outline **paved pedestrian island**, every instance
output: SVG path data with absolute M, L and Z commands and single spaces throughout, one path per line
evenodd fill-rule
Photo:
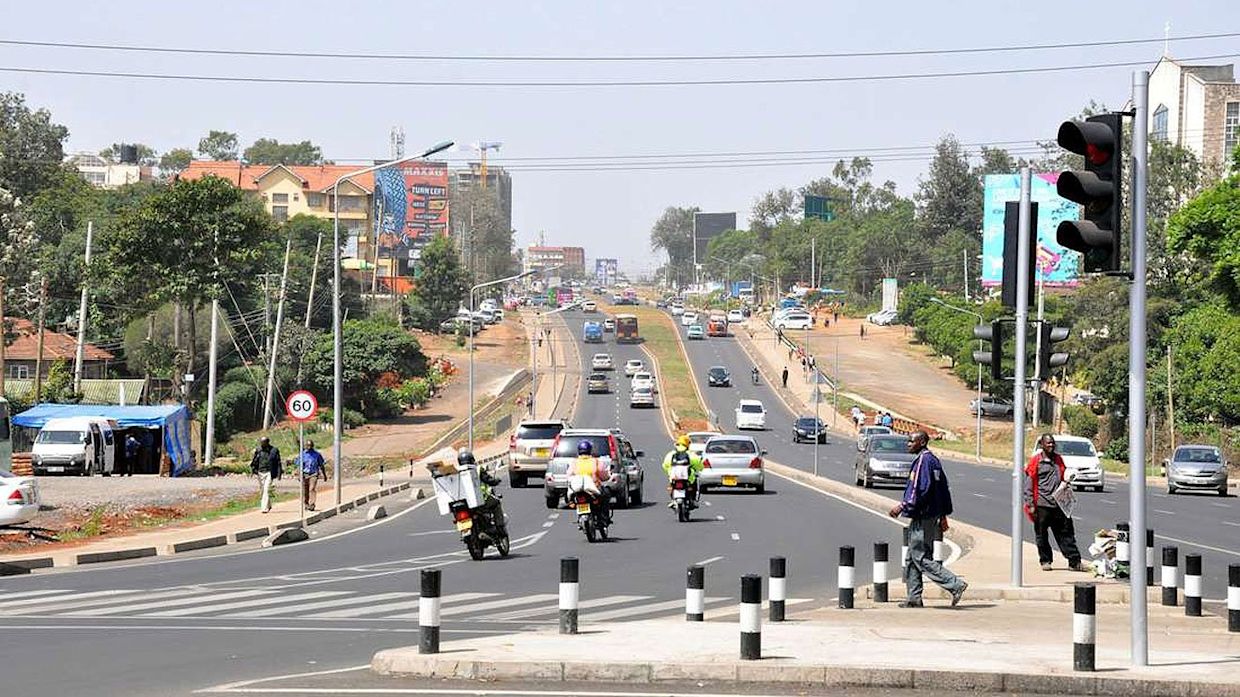
M 379 651 L 372 660 L 372 670 L 382 674 L 427 678 L 614 682 L 707 681 L 711 684 L 734 682 L 791 682 L 811 685 L 1082 694 L 1195 694 L 1240 695 L 1240 633 L 1228 633 L 1226 616 L 1184 617 L 1182 608 L 1150 607 L 1151 667 L 1129 669 L 1127 605 L 1099 605 L 1097 619 L 1097 669 L 1095 673 L 1073 672 L 1073 609 L 1071 603 L 966 600 L 956 609 L 929 600 L 926 609 L 899 609 L 892 603 L 878 607 L 860 598 L 854 610 L 820 609 L 794 614 L 789 622 L 762 624 L 760 660 L 740 661 L 740 628 L 734 616 L 698 623 L 670 620 L 593 624 L 583 617 L 580 635 L 562 635 L 550 628 L 517 636 L 484 637 L 444 643 L 441 654 L 420 656 L 416 646 Z M 614 650 L 623 645 L 623 658 Z

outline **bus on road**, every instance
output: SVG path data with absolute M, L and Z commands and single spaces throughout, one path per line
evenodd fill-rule
M 641 341 L 639 333 L 637 316 L 629 314 L 620 314 L 615 316 L 616 330 L 616 341 L 619 343 L 637 343 Z

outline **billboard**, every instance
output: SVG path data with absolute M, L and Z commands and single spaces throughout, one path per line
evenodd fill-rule
M 420 258 L 420 251 L 434 236 L 447 234 L 449 219 L 448 186 L 448 168 L 445 162 L 414 161 L 397 167 L 384 168 L 375 172 L 374 209 L 372 214 L 380 255 L 397 260 L 403 273 L 407 272 L 409 261 Z
M 736 212 L 729 213 L 695 213 L 693 222 L 694 264 L 703 263 L 706 258 L 706 252 L 709 241 L 723 232 L 736 229 Z
M 610 258 L 597 258 L 595 261 L 595 268 L 594 275 L 599 282 L 605 285 L 609 284 L 615 281 L 618 275 L 618 259 Z
M 1056 229 L 1061 221 L 1079 219 L 1079 205 L 1058 196 L 1056 189 L 1058 173 L 1035 173 L 1032 178 L 1031 201 L 1038 204 L 1036 267 L 1045 286 L 1074 287 L 1078 282 L 1079 254 L 1060 246 L 1056 240 Z M 998 286 L 1002 283 L 1005 205 L 1008 201 L 1020 201 L 1020 183 L 1018 174 L 988 175 L 984 178 L 983 247 L 982 282 L 984 286 Z

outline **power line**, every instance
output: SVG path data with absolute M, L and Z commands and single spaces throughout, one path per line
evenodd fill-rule
M 779 53 L 737 54 L 623 55 L 478 55 L 410 54 L 222 49 L 4 39 L 0 39 L 0 45 L 32 47 L 150 53 L 247 57 L 283 57 L 292 58 L 470 62 L 701 62 L 791 60 L 949 55 L 1108 47 L 1232 38 L 1240 36 L 1240 32 L 1230 32 L 1169 37 L 1126 39 L 1100 41 L 948 48 L 936 48 L 878 51 Z
M 0 67 L 0 72 L 26 74 L 173 81 L 187 81 L 228 83 L 339 86 L 535 88 L 663 87 L 776 85 L 898 81 L 1068 72 L 1112 68 L 1147 66 L 1149 60 L 1023 68 L 836 76 L 766 78 L 746 78 L 651 80 L 522 80 L 506 81 L 484 80 L 412 80 L 345 78 L 313 78 L 175 74 L 17 67 L 8 66 Z M 1235 58 L 1240 54 L 1230 53 L 1180 59 L 1187 62 Z

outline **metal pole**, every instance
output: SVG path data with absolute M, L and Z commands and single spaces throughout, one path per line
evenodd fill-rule
M 814 475 L 818 477 L 819 471 L 819 445 L 821 437 L 822 425 L 819 418 L 820 412 L 820 404 L 822 396 L 820 390 L 817 370 L 816 368 L 812 371 L 814 375 L 815 435 L 813 450 L 813 467 Z
M 980 463 L 981 459 L 982 423 L 982 393 L 983 377 L 981 363 L 978 367 L 977 392 L 976 438 L 976 443 L 975 454 L 976 458 Z M 979 341 L 979 351 L 984 349 L 983 342 Z
M 1132 142 L 1132 231 L 1130 309 L 1129 398 L 1129 465 L 1130 469 L 1129 514 L 1131 530 L 1138 531 L 1146 529 L 1145 441 L 1144 437 L 1147 339 L 1146 330 L 1146 190 L 1148 169 L 1147 138 L 1149 82 L 1149 71 L 1137 71 L 1133 73 L 1132 94 L 1135 113 Z M 1131 550 L 1132 559 L 1130 564 L 1131 658 L 1133 666 L 1148 666 L 1148 643 L 1145 547 L 1135 544 Z
M 333 301 L 333 457 L 333 472 L 334 502 L 337 507 L 341 504 L 342 439 L 344 402 L 343 393 L 341 298 L 341 255 L 338 190 L 341 179 L 337 179 L 333 185 L 332 196 L 334 217 L 333 224 L 333 279 L 332 283 Z
M 276 321 L 271 343 L 264 401 L 264 409 L 263 426 L 264 430 L 269 429 L 273 420 L 273 394 L 275 390 L 275 373 L 279 340 L 284 313 L 285 299 L 292 242 L 291 235 L 286 241 L 286 248 L 278 300 Z
M 537 415 L 535 403 L 538 386 L 538 360 L 539 340 L 541 329 L 541 314 L 536 308 L 535 313 L 535 324 L 534 331 L 531 337 L 531 348 L 533 356 L 532 360 L 531 383 L 532 388 L 530 393 L 529 416 L 536 419 Z
M 469 310 L 470 314 L 467 324 L 469 364 L 468 392 L 469 398 L 468 431 L 468 448 L 472 453 L 474 446 L 474 351 L 475 346 L 474 337 L 476 333 L 474 325 L 474 297 L 476 286 L 470 289 L 469 298 Z M 471 244 L 471 255 L 472 253 L 472 242 Z
M 74 373 L 74 392 L 81 394 L 81 385 L 84 362 L 86 323 L 88 295 L 88 286 L 84 272 L 80 299 Z M 93 233 L 93 221 L 88 221 L 86 237 L 84 263 L 88 270 L 90 264 Z
M 1038 276 L 1037 299 L 1037 319 L 1039 330 L 1035 336 L 1035 356 L 1040 355 L 1042 348 L 1041 328 L 1044 317 L 1044 275 L 1039 263 L 1037 269 Z M 1039 428 L 1041 413 L 1040 405 L 1043 380 L 1049 377 L 1041 374 L 1041 367 L 1035 359 L 1035 371 L 1034 380 L 1035 390 L 1032 411 L 1032 425 L 1035 430 Z
M 962 250 L 964 286 L 964 298 L 965 302 L 969 302 L 969 290 L 968 267 L 968 250 Z
M 321 252 L 322 238 L 322 234 L 320 231 L 316 244 L 314 259 L 312 266 L 312 274 L 308 293 L 306 315 L 304 321 L 306 330 L 310 328 L 313 309 L 313 303 L 319 263 L 318 263 Z
M 295 462 L 297 465 L 300 487 L 299 496 L 301 504 L 300 507 L 300 516 L 303 529 L 305 528 L 306 506 L 306 477 L 303 464 L 300 459 L 304 456 L 305 450 L 304 427 L 304 421 L 299 421 L 298 450 L 298 456 Z
M 1017 275 L 1017 293 L 1015 315 L 1015 328 L 1016 344 L 1015 348 L 1014 417 L 1014 436 L 1011 490 L 1011 585 L 1017 587 L 1022 586 L 1022 569 L 1023 522 L 1022 507 L 1023 471 L 1025 443 L 1025 395 L 1028 304 L 1028 271 L 1031 212 L 1030 200 L 1031 184 L 1031 169 L 1024 166 L 1021 170 L 1021 192 L 1019 212 Z
M 840 339 L 837 326 L 837 331 L 835 345 L 835 367 L 833 385 L 833 427 L 836 426 L 837 419 L 839 412 L 839 401 L 838 403 L 840 377 L 839 366 L 839 343 Z
M 206 438 L 204 457 L 204 465 L 209 468 L 213 465 L 213 457 L 215 442 L 215 419 L 218 359 L 218 325 L 219 299 L 217 295 L 211 299 L 210 338 L 208 361 L 208 384 L 207 407 Z

